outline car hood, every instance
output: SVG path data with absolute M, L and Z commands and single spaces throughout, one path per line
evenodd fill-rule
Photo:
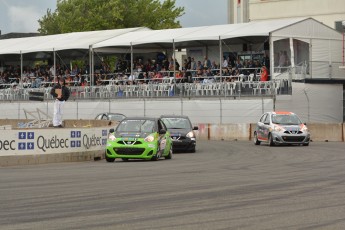
M 115 132 L 116 139 L 117 138 L 145 138 L 151 133 L 146 133 L 134 132 Z
M 291 133 L 296 133 L 300 131 L 301 129 L 301 125 L 281 125 L 281 127 L 282 127 L 287 131 Z
M 191 131 L 191 129 L 190 129 L 168 129 L 168 132 L 169 130 L 171 136 L 187 136 L 185 135 Z

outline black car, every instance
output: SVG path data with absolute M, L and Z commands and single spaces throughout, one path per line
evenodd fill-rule
M 111 120 L 120 122 L 121 121 L 125 118 L 127 117 L 123 114 L 119 113 L 111 113 L 105 112 L 107 113 L 102 113 L 98 114 L 95 118 L 97 120 Z
M 194 131 L 198 129 L 197 125 L 193 127 L 191 122 L 188 116 L 178 115 L 162 115 L 161 118 L 170 132 L 171 137 L 173 141 L 173 151 L 184 151 L 195 152 L 196 148 L 196 136 Z

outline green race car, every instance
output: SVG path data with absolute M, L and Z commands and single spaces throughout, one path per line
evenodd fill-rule
M 106 149 L 105 156 L 106 162 L 114 162 L 116 158 L 120 158 L 125 161 L 129 159 L 134 159 L 157 160 L 162 157 L 166 159 L 171 159 L 173 155 L 172 148 L 172 141 L 170 134 L 162 120 L 158 118 L 136 117 L 132 118 L 126 118 L 121 121 L 115 129 L 110 129 Z

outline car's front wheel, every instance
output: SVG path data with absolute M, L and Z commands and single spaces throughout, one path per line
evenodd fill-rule
M 108 154 L 105 154 L 105 158 L 107 162 L 114 162 L 115 160 L 115 158 L 111 158 L 106 155 Z
M 269 146 L 274 146 L 275 144 L 273 140 L 273 138 L 272 134 L 269 134 L 269 139 L 268 137 L 269 142 Z
M 161 156 L 161 151 L 158 147 L 156 154 L 152 156 L 151 160 L 154 161 L 158 161 Z
M 254 132 L 254 144 L 256 145 L 260 145 L 261 142 L 259 141 L 257 136 L 257 132 Z

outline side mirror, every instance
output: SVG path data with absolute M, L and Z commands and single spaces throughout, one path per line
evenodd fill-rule
M 193 129 L 194 130 L 198 130 L 198 126 L 194 126 Z
M 166 134 L 166 130 L 162 129 L 159 131 L 159 134 Z
M 114 131 L 114 128 L 112 128 L 108 131 L 111 133 L 114 133 L 115 129 Z

